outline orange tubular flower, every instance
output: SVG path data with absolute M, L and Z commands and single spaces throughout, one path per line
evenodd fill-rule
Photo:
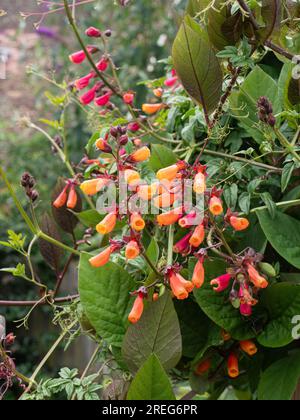
M 117 220 L 117 216 L 116 213 L 109 213 L 96 227 L 97 232 L 101 234 L 101 235 L 105 235 L 112 232 L 114 229 L 116 225 Z
M 134 240 L 133 240 L 129 242 L 126 247 L 125 252 L 126 259 L 131 260 L 135 259 L 136 258 L 140 255 L 140 249 L 138 243 Z
M 113 250 L 111 246 L 107 248 L 99 254 L 93 257 L 89 260 L 89 262 L 94 268 L 98 268 L 103 266 L 107 264 L 109 262 L 111 254 L 112 254 Z
M 163 95 L 164 90 L 161 88 L 156 88 L 158 89 L 154 89 L 153 92 L 156 97 L 161 98 Z
M 96 178 L 94 179 L 88 180 L 83 182 L 80 186 L 80 187 L 84 194 L 91 195 L 91 196 L 97 194 L 102 189 L 106 186 L 108 185 L 109 181 L 108 179 L 102 178 Z
M 59 195 L 53 203 L 53 206 L 56 208 L 60 208 L 64 206 L 66 204 L 68 197 L 67 195 L 68 185 L 66 185 L 62 192 Z
M 132 309 L 128 317 L 129 322 L 133 323 L 133 324 L 137 323 L 140 319 L 142 315 L 144 308 L 144 298 L 140 293 L 136 298 Z
M 186 167 L 186 163 L 184 162 L 179 162 L 175 164 L 165 168 L 159 170 L 156 175 L 157 179 L 161 180 L 165 180 L 172 181 L 177 177 L 178 172 Z
M 196 248 L 200 246 L 203 242 L 205 238 L 205 230 L 203 224 L 199 224 L 201 225 L 197 226 L 190 239 L 190 245 L 191 245 Z
M 189 294 L 193 289 L 193 285 L 192 283 L 187 281 L 181 276 L 172 272 L 169 277 L 171 289 L 177 299 L 182 300 L 188 298 Z
M 267 288 L 269 283 L 268 282 L 264 277 L 260 275 L 253 265 L 249 264 L 247 268 L 248 273 L 251 281 L 254 285 L 254 286 L 258 288 L 263 289 Z
M 250 223 L 247 218 L 241 218 L 233 216 L 231 216 L 230 219 L 230 223 L 234 230 L 238 231 L 242 231 L 247 229 L 249 227 Z
M 158 184 L 154 183 L 155 184 L 147 185 L 141 185 L 137 187 L 137 193 L 139 197 L 143 200 L 147 201 L 151 200 L 155 193 L 157 192 Z
M 206 190 L 206 179 L 205 175 L 201 172 L 199 172 L 195 177 L 194 182 L 193 189 L 196 194 L 203 194 Z
M 228 359 L 228 373 L 229 377 L 234 379 L 238 377 L 240 373 L 239 370 L 239 362 L 237 356 L 233 353 L 231 353 Z
M 143 162 L 149 159 L 151 155 L 150 149 L 146 146 L 142 147 L 130 155 L 130 160 L 134 162 Z
M 162 194 L 157 196 L 153 199 L 153 203 L 155 207 L 160 208 L 168 208 L 172 206 L 175 200 L 175 194 L 166 192 Z
M 209 205 L 209 209 L 211 213 L 215 216 L 221 215 L 223 212 L 223 207 L 222 202 L 219 197 L 213 196 L 210 200 Z
M 76 206 L 78 199 L 77 193 L 76 192 L 75 187 L 76 186 L 72 185 L 69 194 L 67 204 L 67 208 L 72 209 L 74 209 Z
M 154 294 L 153 292 L 152 301 L 155 302 L 159 300 L 159 293 L 155 292 Z
M 242 351 L 243 351 L 250 356 L 254 356 L 257 352 L 258 350 L 254 342 L 247 340 L 249 341 L 241 341 L 240 343 L 240 347 Z
M 203 375 L 210 370 L 212 364 L 211 359 L 208 359 L 201 362 L 197 365 L 195 370 L 195 374 L 201 376 Z
M 203 286 L 205 278 L 205 272 L 203 264 L 204 263 L 200 260 L 199 260 L 196 265 L 193 273 L 192 282 L 196 288 L 200 288 Z
M 145 222 L 144 220 L 139 213 L 133 213 L 130 218 L 130 224 L 131 228 L 135 231 L 140 232 L 145 228 Z
M 155 103 L 157 104 L 143 104 L 142 106 L 142 110 L 145 114 L 149 115 L 153 115 L 159 111 L 164 107 L 164 104 L 160 103 Z
M 125 181 L 126 181 L 129 186 L 136 186 L 140 180 L 140 176 L 138 172 L 134 170 L 128 169 L 127 168 L 124 172 Z
M 175 224 L 181 218 L 182 214 L 182 210 L 181 208 L 177 208 L 168 212 L 161 214 L 157 216 L 157 221 L 159 225 L 164 226 L 169 226 Z

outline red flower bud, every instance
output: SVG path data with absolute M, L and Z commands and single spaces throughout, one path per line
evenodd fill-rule
M 134 100 L 135 96 L 133 92 L 128 92 L 123 95 L 123 100 L 125 104 L 132 105 Z
M 223 291 L 229 287 L 231 276 L 230 274 L 225 274 L 223 275 L 218 277 L 210 282 L 211 286 L 215 286 L 214 289 L 214 291 L 219 293 Z
M 240 373 L 239 370 L 239 362 L 237 356 L 233 353 L 231 353 L 228 359 L 228 363 L 227 361 L 228 367 L 228 373 L 229 377 L 234 379 L 238 377 Z
M 129 123 L 127 127 L 129 131 L 134 132 L 136 132 L 140 130 L 140 126 L 138 122 L 132 122 L 130 123 Z
M 93 87 L 92 89 L 83 94 L 79 99 L 80 99 L 80 101 L 83 105 L 87 105 L 91 103 L 94 100 L 95 96 L 95 90 Z
M 98 106 L 103 106 L 107 105 L 110 100 L 111 94 L 111 92 L 109 92 L 101 96 L 96 98 L 95 100 L 95 104 Z
M 187 255 L 185 254 L 188 253 L 191 248 L 189 241 L 192 234 L 193 233 L 189 233 L 186 235 L 174 245 L 173 249 L 175 253 L 179 253 L 183 255 Z
M 200 288 L 203 286 L 205 279 L 205 272 L 203 264 L 204 263 L 200 260 L 199 260 L 196 265 L 193 273 L 192 282 L 196 288 Z
M 92 72 L 87 75 L 75 81 L 75 85 L 78 90 L 81 90 L 87 87 L 89 84 L 91 80 L 91 79 L 95 77 L 95 73 L 93 72 Z
M 76 186 L 72 185 L 68 196 L 67 207 L 67 208 L 72 209 L 74 209 L 75 208 L 77 204 L 78 198 L 75 187 Z
M 240 307 L 240 311 L 241 315 L 248 317 L 252 315 L 252 306 L 249 304 L 245 303 L 241 303 Z
M 139 293 L 135 300 L 133 307 L 128 317 L 128 319 L 132 324 L 137 323 L 140 319 L 142 315 L 144 308 L 144 295 L 140 293 Z
M 69 185 L 66 185 L 63 190 L 56 199 L 53 203 L 53 206 L 56 208 L 60 208 L 64 206 L 66 204 L 67 200 L 67 191 L 69 187 Z
M 98 70 L 102 72 L 106 71 L 108 67 L 109 63 L 109 60 L 108 59 L 103 57 L 96 65 Z
M 92 27 L 88 28 L 85 32 L 85 33 L 88 37 L 97 38 L 101 37 L 101 33 L 100 30 L 94 27 Z
M 174 86 L 177 82 L 178 80 L 177 76 L 173 76 L 175 77 L 168 78 L 164 83 L 166 87 L 170 87 Z

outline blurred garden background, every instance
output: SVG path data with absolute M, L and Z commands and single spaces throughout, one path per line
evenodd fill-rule
M 43 134 L 26 126 L 29 120 L 43 129 L 52 131 L 44 120 L 59 118 L 59 109 L 53 106 L 52 95 L 59 95 L 60 86 L 65 80 L 66 86 L 79 76 L 73 66 L 69 65 L 68 54 L 79 48 L 68 27 L 63 10 L 52 13 L 55 3 L 60 4 L 59 0 L 52 2 L 29 0 L 2 0 L 0 8 L 0 60 L 1 64 L 0 91 L 0 159 L 22 202 L 26 205 L 26 198 L 20 187 L 20 178 L 26 170 L 36 178 L 39 195 L 39 203 L 38 212 L 40 216 L 50 208 L 51 193 L 56 182 L 56 173 L 63 174 L 63 167 Z M 121 74 L 125 86 L 136 88 L 141 102 L 146 94 L 146 89 L 137 82 L 161 76 L 165 65 L 162 61 L 168 57 L 171 45 L 177 30 L 178 12 L 186 6 L 186 0 L 131 0 L 128 8 L 121 5 L 122 1 L 116 0 L 95 0 L 76 7 L 76 19 L 82 31 L 87 27 L 93 25 L 104 30 L 111 29 L 115 63 L 122 69 Z M 29 307 L 5 309 L 2 305 L 0 312 L 6 319 L 8 332 L 14 332 L 17 337 L 13 350 L 19 369 L 26 375 L 30 375 L 44 353 L 55 339 L 55 333 L 51 331 L 46 308 L 38 308 L 29 319 L 30 334 L 26 333 L 22 321 L 14 322 L 27 314 Z M 67 131 L 72 140 L 70 147 L 71 161 L 78 162 L 80 150 L 92 133 L 93 120 L 88 127 L 83 118 L 82 111 L 76 104 L 68 107 L 65 117 Z M 18 214 L 4 185 L 0 182 L 0 237 L 5 238 L 8 229 L 12 229 L 16 232 L 26 232 L 26 227 Z M 0 272 L 0 300 L 37 299 L 33 288 L 25 282 L 4 272 Z M 54 279 L 35 246 L 33 250 L 35 268 L 49 288 Z M 0 246 L 1 268 L 16 266 L 20 258 L 7 248 Z M 66 288 L 66 293 L 71 293 L 76 283 L 71 271 L 69 277 L 70 284 Z M 62 355 L 53 361 L 53 370 L 65 364 Z M 69 365 L 72 366 L 72 355 L 75 350 L 73 346 L 70 350 Z

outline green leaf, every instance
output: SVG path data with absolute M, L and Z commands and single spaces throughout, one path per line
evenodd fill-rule
M 290 162 L 284 166 L 283 169 L 281 180 L 281 189 L 284 193 L 287 188 L 291 179 L 295 166 L 294 162 Z
M 171 400 L 176 400 L 175 396 L 172 389 L 170 381 L 159 360 L 155 354 L 151 354 L 149 357 L 137 373 L 129 389 L 127 396 L 127 400 L 162 400 L 166 401 Z
M 257 214 L 261 226 L 268 240 L 274 249 L 293 266 L 300 269 L 300 222 L 297 220 L 283 213 L 276 211 L 274 218 L 271 218 L 267 210 L 259 210 Z
M 148 303 L 140 320 L 137 324 L 131 325 L 128 329 L 125 336 L 122 349 L 122 355 L 128 367 L 131 372 L 136 372 L 152 353 L 156 354 L 165 369 L 169 369 L 176 366 L 181 357 L 182 347 L 181 335 L 179 323 L 170 294 L 166 292 L 158 301 Z
M 210 1 L 211 0 L 189 0 L 188 5 L 186 10 L 189 15 L 190 13 L 190 16 L 194 17 L 202 11 L 209 5 Z
M 163 168 L 171 165 L 177 162 L 179 159 L 175 153 L 169 148 L 165 146 L 157 144 L 153 144 L 151 148 L 151 157 L 149 161 L 149 165 L 154 172 L 155 172 Z
M 275 204 L 271 195 L 269 192 L 263 192 L 265 193 L 261 193 L 260 195 L 265 205 L 266 205 L 271 218 L 274 219 L 275 215 L 276 215 L 277 209 L 276 204 Z
M 132 299 L 129 293 L 135 290 L 135 283 L 129 274 L 121 267 L 113 263 L 109 263 L 105 266 L 100 268 L 93 268 L 89 263 L 90 254 L 82 254 L 79 267 L 79 288 L 80 298 L 84 311 L 95 330 L 102 337 L 111 345 L 121 347 L 128 323 L 127 318 L 129 312 L 132 306 Z
M 264 135 L 258 127 L 258 118 L 257 101 L 261 96 L 265 96 L 272 102 L 275 114 L 281 111 L 281 105 L 278 99 L 278 88 L 276 82 L 266 73 L 259 67 L 257 65 L 247 77 L 238 92 L 233 92 L 230 98 L 230 103 L 233 115 L 239 120 L 240 126 L 244 128 L 248 133 L 251 136 L 260 144 L 264 139 Z
M 245 192 L 246 193 L 242 193 L 239 198 L 239 206 L 240 208 L 246 215 L 249 214 L 250 210 L 251 202 L 251 196 L 250 194 Z
M 155 265 L 158 263 L 160 251 L 159 248 L 157 241 L 155 238 L 152 238 L 152 239 L 147 249 L 146 254 L 153 264 Z
M 183 347 L 183 356 L 191 358 L 201 359 L 203 355 L 209 347 L 220 344 L 222 340 L 221 335 L 221 329 L 212 322 L 204 313 L 194 301 L 188 300 L 190 301 L 176 301 L 175 306 L 179 319 L 182 337 Z
M 74 213 L 81 223 L 82 223 L 88 227 L 94 227 L 105 217 L 95 210 L 87 210 L 79 213 Z
M 294 316 L 300 314 L 300 286 L 298 285 L 286 283 L 280 283 L 269 287 L 262 295 L 261 304 L 265 307 L 268 312 L 269 318 L 269 322 L 265 327 L 263 332 L 259 335 L 258 340 L 261 345 L 272 348 L 284 347 L 294 340 L 292 334 L 293 327 L 292 320 Z
M 235 210 L 238 198 L 238 188 L 237 184 L 233 184 L 229 187 L 224 189 L 224 199 L 227 205 L 231 210 Z
M 205 33 L 202 33 L 191 25 L 189 16 L 186 16 L 180 28 L 173 45 L 172 55 L 175 68 L 181 80 L 184 87 L 190 96 L 198 103 L 202 104 L 205 114 L 210 114 L 217 108 L 222 92 L 222 86 L 223 76 L 219 61 L 216 57 L 214 50 L 207 40 Z
M 296 389 L 300 376 L 300 352 L 298 351 L 285 358 L 280 360 L 273 364 L 267 369 L 262 374 L 258 389 L 258 400 L 278 401 L 291 400 Z
M 262 43 L 269 39 L 272 35 L 274 31 L 280 28 L 281 16 L 281 0 L 262 0 L 261 14 L 263 19 L 265 23 L 265 27 L 259 30 L 260 39 Z
M 214 259 L 205 261 L 205 283 L 202 288 L 194 291 L 194 294 L 197 302 L 205 314 L 216 324 L 231 334 L 234 339 L 241 340 L 252 338 L 256 335 L 255 334 L 252 328 L 251 321 L 242 317 L 237 309 L 233 308 L 228 299 L 228 295 L 229 291 L 225 291 L 224 293 L 216 293 L 210 285 L 210 281 L 226 272 L 226 266 L 223 260 L 219 259 Z M 191 276 L 194 265 L 192 259 L 190 259 L 190 274 Z

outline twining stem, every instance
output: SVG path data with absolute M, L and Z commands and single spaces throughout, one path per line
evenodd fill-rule
M 58 347 L 65 337 L 70 331 L 77 323 L 79 321 L 75 320 L 64 330 L 62 332 L 58 338 L 55 342 L 41 361 L 30 378 L 29 383 L 29 385 L 25 391 L 25 393 L 28 393 L 31 389 L 33 383 L 34 383 L 37 376 L 48 360 L 52 355 L 56 349 Z
M 25 307 L 46 305 L 50 303 L 58 304 L 71 302 L 79 298 L 79 294 L 75 294 L 77 295 L 72 295 L 53 299 L 53 301 L 49 302 L 45 297 L 43 301 L 43 299 L 38 301 L 34 300 L 22 301 L 14 301 L 10 300 L 6 301 L 2 300 L 0 302 L 0 307 L 4 306 L 7 307 Z

